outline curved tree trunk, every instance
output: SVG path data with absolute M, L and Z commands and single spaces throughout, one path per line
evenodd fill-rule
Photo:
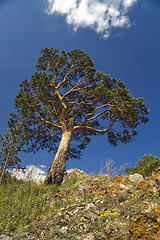
M 62 183 L 65 169 L 66 161 L 66 159 L 69 153 L 69 147 L 71 136 L 71 131 L 67 131 L 63 133 L 62 134 L 62 138 L 60 142 L 59 146 L 53 161 L 51 165 L 50 166 L 47 177 L 46 178 L 45 182 L 49 184 L 56 184 L 54 183 L 60 184 Z

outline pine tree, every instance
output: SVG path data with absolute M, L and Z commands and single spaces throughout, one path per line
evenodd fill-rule
M 42 50 L 42 55 L 38 60 L 36 68 L 38 69 L 32 76 L 30 80 L 24 80 L 20 86 L 21 88 L 15 99 L 15 107 L 18 111 L 12 114 L 9 123 L 10 128 L 12 128 L 12 132 L 17 134 L 21 140 L 25 142 L 28 146 L 28 151 L 34 151 L 45 148 L 56 153 L 53 161 L 50 166 L 47 179 L 48 182 L 61 184 L 63 177 L 67 158 L 71 157 L 76 158 L 80 157 L 81 151 L 90 141 L 92 135 L 98 135 L 107 134 L 109 143 L 116 146 L 120 142 L 127 143 L 137 134 L 136 127 L 141 123 L 145 123 L 149 120 L 146 116 L 149 112 L 142 98 L 134 98 L 125 87 L 123 82 L 114 78 L 112 79 L 109 75 L 95 70 L 93 61 L 87 54 L 78 49 L 68 52 L 62 51 L 60 54 L 58 49 L 46 49 Z
M 15 136 L 14 138 L 9 130 L 3 137 L 3 134 L 0 134 L 0 168 L 2 169 L 0 179 L 0 185 L 2 182 L 2 180 L 5 172 L 8 167 L 12 167 L 18 164 L 21 160 L 17 155 L 20 150 L 21 146 L 21 144 L 18 144 L 20 143 L 16 141 Z

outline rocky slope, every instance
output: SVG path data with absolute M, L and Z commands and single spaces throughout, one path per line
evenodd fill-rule
M 49 212 L 48 216 L 44 216 L 43 213 L 33 222 L 26 226 L 25 231 L 21 232 L 21 236 L 12 236 L 11 239 L 36 239 L 34 240 L 42 239 L 85 240 L 100 240 L 98 239 L 115 240 L 136 240 L 141 239 L 143 240 L 160 239 L 160 172 L 148 178 L 143 179 L 142 176 L 137 174 L 128 176 L 126 175 L 122 175 L 113 177 L 108 175 L 99 175 L 89 176 L 85 173 L 77 169 L 72 169 L 67 171 L 64 180 L 64 184 L 68 179 L 72 179 L 72 183 L 62 191 L 48 195 L 45 200 L 44 205 L 57 205 L 57 209 Z

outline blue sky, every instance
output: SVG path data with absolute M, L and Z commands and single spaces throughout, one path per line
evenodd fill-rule
M 102 163 L 109 158 L 113 159 L 118 169 L 124 163 L 133 163 L 129 166 L 135 166 L 138 159 L 142 158 L 144 154 L 152 154 L 160 157 L 160 129 L 159 125 L 160 121 L 160 42 L 160 4 L 158 0 L 87 0 L 19 0 L 0 0 L 0 132 L 5 133 L 7 129 L 7 124 L 8 114 L 14 111 L 13 105 L 14 99 L 19 89 L 19 85 L 25 78 L 29 79 L 34 72 L 37 59 L 41 54 L 41 50 L 46 47 L 69 51 L 73 49 L 80 49 L 86 52 L 93 60 L 95 64 L 95 68 L 125 82 L 126 86 L 134 97 L 144 97 L 146 103 L 150 110 L 149 119 L 149 123 L 138 127 L 139 134 L 135 137 L 133 141 L 125 145 L 121 144 L 115 147 L 108 144 L 106 136 L 101 136 L 93 137 L 92 141 L 83 152 L 83 157 L 79 160 L 71 160 L 67 162 L 66 168 L 76 167 L 88 172 L 99 172 Z M 41 151 L 34 154 L 29 154 L 21 155 L 22 161 L 22 165 L 37 164 L 42 164 L 48 167 L 53 159 L 54 155 L 45 151 Z

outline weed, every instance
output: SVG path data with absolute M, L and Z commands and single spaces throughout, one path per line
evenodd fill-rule
M 104 175 L 104 171 L 107 175 L 112 176 L 114 176 L 121 173 L 122 171 L 123 173 L 126 168 L 126 166 L 127 166 L 131 163 L 128 163 L 121 165 L 119 169 L 116 168 L 118 167 L 114 167 L 115 163 L 113 159 L 109 158 L 107 159 L 109 160 L 102 162 L 101 167 L 99 173 L 99 175 Z
M 45 197 L 46 191 L 45 187 L 42 185 L 38 185 L 32 182 L 14 181 L 9 184 L 2 185 L 0 188 L 0 232 L 10 232 L 15 230 L 19 227 L 23 227 L 24 226 L 35 219 L 38 215 L 39 216 L 42 211 L 43 203 Z
M 76 184 L 79 180 L 78 176 L 71 176 L 71 177 L 67 179 L 64 185 L 65 188 L 68 188 Z
M 84 203 L 85 202 L 91 202 L 93 200 L 94 196 L 91 192 L 86 192 L 88 193 L 84 193 L 84 195 L 81 195 L 80 202 Z

